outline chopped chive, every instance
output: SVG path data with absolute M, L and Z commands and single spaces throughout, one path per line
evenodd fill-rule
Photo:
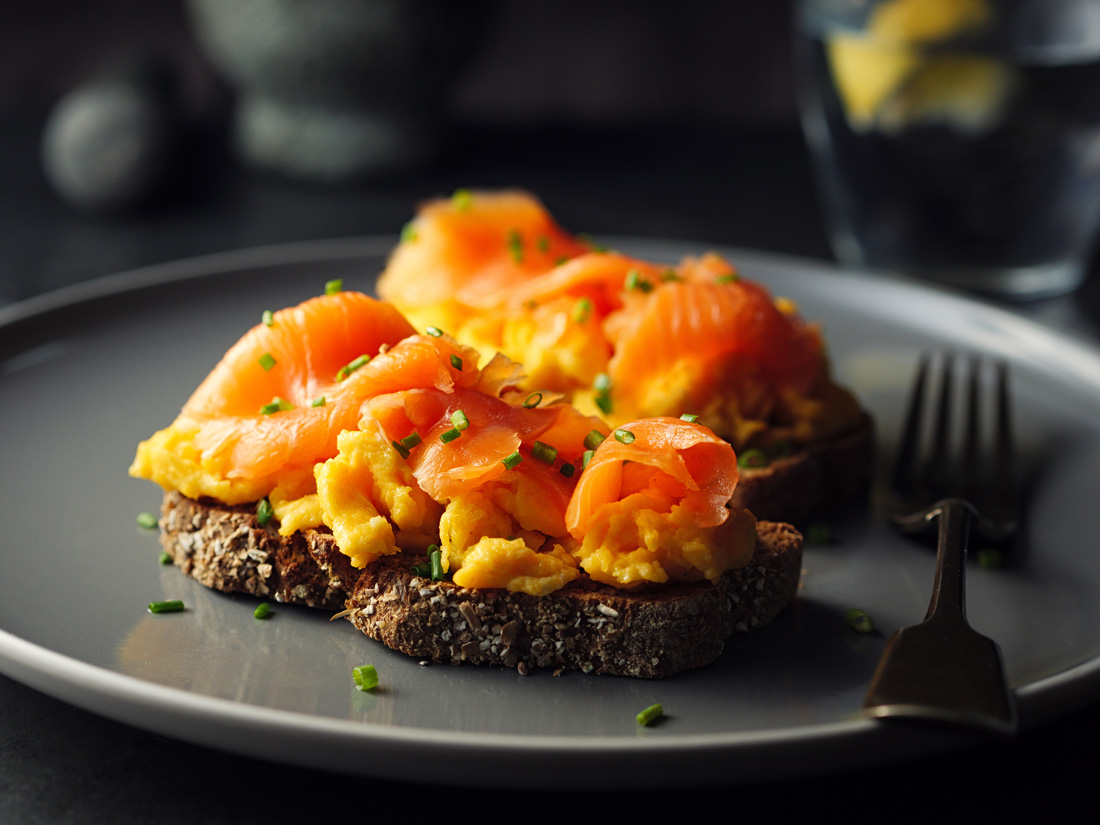
M 142 512 L 137 515 L 136 520 L 137 525 L 145 529 L 151 530 L 158 528 L 158 519 L 156 515 L 150 512 Z
M 528 299 L 522 302 L 523 308 L 529 310 L 534 310 L 538 308 L 538 301 L 535 299 Z
M 343 279 L 333 279 L 326 282 L 324 288 L 324 295 L 333 295 L 342 291 L 343 287 Z
M 442 330 L 434 326 L 428 326 L 425 330 L 426 334 L 433 337 L 441 337 L 443 334 Z
M 471 208 L 473 204 L 473 196 L 469 189 L 461 188 L 455 190 L 451 197 L 452 204 L 455 210 L 461 212 L 468 212 Z
M 559 469 L 559 471 L 565 478 L 570 478 L 574 475 L 575 471 L 575 466 L 571 463 L 563 463 Z
M 596 377 L 593 384 L 594 389 L 600 392 L 607 392 L 611 389 L 612 383 L 610 376 L 606 373 L 599 373 Z
M 269 500 L 265 497 L 258 502 L 256 512 L 256 516 L 257 522 L 260 526 L 264 526 L 271 521 L 274 516 L 274 510 Z
M 412 242 L 417 240 L 418 234 L 417 228 L 414 221 L 410 221 L 403 226 L 400 235 L 400 242 Z
M 582 471 L 587 467 L 592 458 L 594 454 L 594 449 L 587 449 L 582 455 Z
M 409 449 L 401 444 L 396 440 L 392 440 L 391 444 L 403 459 L 408 459 L 411 453 Z
M 544 235 L 540 235 L 537 239 L 536 244 L 538 251 L 545 254 L 550 248 L 550 239 Z
M 552 465 L 557 458 L 558 450 L 550 445 L 536 440 L 532 447 L 532 457 L 544 463 Z
M 697 414 L 685 413 L 680 416 L 681 420 L 691 423 L 697 422 L 699 417 Z
M 668 268 L 661 273 L 660 278 L 662 282 L 678 282 L 683 280 L 679 274 L 673 268 Z
M 655 722 L 663 716 L 663 709 L 662 705 L 658 703 L 647 707 L 636 715 L 637 724 L 641 726 L 649 726 Z
M 261 320 L 264 325 L 269 327 L 273 326 L 274 322 L 273 314 L 271 310 L 264 310 L 261 316 Z
M 523 261 L 523 244 L 522 237 L 518 229 L 512 228 L 509 232 L 507 238 L 507 248 L 514 263 L 519 264 Z
M 654 289 L 652 283 L 643 277 L 637 269 L 632 269 L 628 274 L 626 280 L 626 288 L 632 290 L 637 290 L 646 293 L 650 292 Z
M 414 575 L 429 579 L 431 573 L 430 564 L 429 562 L 423 562 L 411 566 L 411 570 Z
M 277 363 L 276 359 L 268 352 L 264 352 L 259 358 L 258 363 L 265 371 L 269 371 L 275 367 Z
M 594 397 L 594 402 L 604 415 L 609 415 L 613 412 L 614 404 L 610 396 L 606 394 L 600 394 Z
M 166 551 L 162 551 L 158 558 L 159 563 L 163 565 L 168 565 L 172 563 L 173 559 L 171 555 Z
M 265 602 L 261 602 L 255 609 L 253 614 L 255 619 L 265 619 L 269 617 L 271 613 L 271 607 L 269 603 Z
M 737 463 L 740 468 L 760 468 L 768 466 L 769 461 L 765 452 L 759 449 L 754 448 L 743 452 L 738 458 Z
M 184 610 L 184 604 L 182 600 L 166 600 L 160 601 L 150 602 L 147 608 L 149 612 L 154 613 L 180 612 Z
M 541 402 L 543 397 L 541 392 L 531 392 L 523 403 L 523 407 L 529 409 L 537 407 Z
M 463 360 L 459 356 L 455 354 L 450 354 L 450 362 L 453 368 L 459 371 L 463 371 Z
M 400 442 L 405 448 L 410 449 L 414 448 L 422 442 L 422 439 L 418 432 L 414 432 L 400 440 Z
M 740 277 L 737 273 L 733 272 L 725 274 L 719 276 L 715 279 L 715 283 L 719 284 L 734 283 L 739 281 Z
M 359 356 L 349 363 L 341 368 L 337 373 L 336 380 L 339 382 L 344 380 L 354 372 L 370 362 L 371 356 L 364 354 Z
M 600 431 L 593 429 L 585 437 L 583 444 L 587 450 L 594 450 L 607 438 Z
M 455 427 L 440 434 L 439 439 L 445 444 L 455 440 L 461 436 L 461 431 Z
M 635 436 L 631 431 L 622 429 L 616 429 L 614 432 L 615 439 L 621 443 L 628 444 L 635 442 Z
M 507 469 L 512 469 L 522 462 L 522 458 L 518 451 L 516 451 L 501 460 L 504 465 Z
M 272 401 L 260 408 L 260 414 L 265 415 L 270 415 L 277 412 L 290 410 L 294 408 L 292 403 L 280 397 L 276 396 Z
M 574 306 L 572 313 L 572 319 L 577 323 L 583 324 L 588 320 L 593 308 L 592 301 L 588 298 L 580 298 Z
M 849 627 L 857 633 L 866 634 L 874 631 L 874 623 L 870 615 L 860 608 L 852 608 L 846 611 L 845 616 L 846 621 Z
M 374 689 L 378 686 L 379 682 L 377 671 L 373 665 L 356 666 L 352 672 L 353 679 L 357 688 L 362 691 L 370 691 Z
M 436 545 L 432 545 L 428 547 L 429 570 L 430 578 L 434 581 L 439 581 L 444 579 L 445 574 L 442 567 L 441 552 L 440 548 Z
M 460 431 L 467 429 L 471 425 L 466 415 L 463 410 L 456 410 L 451 416 L 451 421 L 455 428 Z
M 326 397 L 323 395 L 316 398 L 311 401 L 311 407 L 315 408 L 320 407 L 326 406 Z

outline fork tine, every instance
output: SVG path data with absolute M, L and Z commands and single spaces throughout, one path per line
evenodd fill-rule
M 943 353 L 935 423 L 930 452 L 923 476 L 922 485 L 926 494 L 937 496 L 942 494 L 952 486 L 952 475 L 955 471 L 955 465 L 951 458 L 951 411 L 954 376 L 953 354 Z
M 1002 361 L 997 364 L 997 410 L 995 436 L 996 442 L 994 500 L 998 507 L 1013 508 L 1015 492 L 1015 452 L 1009 388 L 1009 372 L 1007 364 Z
M 917 452 L 920 439 L 921 420 L 930 359 L 927 354 L 923 354 L 920 359 L 907 410 L 901 441 L 894 464 L 892 481 L 895 491 L 904 496 L 913 494 L 917 467 Z
M 970 360 L 967 399 L 965 434 L 962 465 L 960 469 L 961 488 L 966 498 L 972 501 L 978 497 L 982 488 L 980 423 L 981 413 L 980 387 L 981 361 L 977 356 L 972 356 Z

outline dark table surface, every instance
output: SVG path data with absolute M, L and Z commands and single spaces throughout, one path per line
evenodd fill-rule
M 429 170 L 356 188 L 325 189 L 249 174 L 234 163 L 215 134 L 199 144 L 187 186 L 161 206 L 131 217 L 91 218 L 68 210 L 48 189 L 37 163 L 37 141 L 42 118 L 28 114 L 3 120 L 0 139 L 0 297 L 10 301 L 124 269 L 206 253 L 286 241 L 397 233 L 418 201 L 463 186 L 521 186 L 538 194 L 562 223 L 573 231 L 695 240 L 705 244 L 739 246 L 826 259 L 830 256 L 800 135 L 794 123 L 754 129 L 658 127 L 591 129 L 455 128 L 446 153 Z M 455 789 L 359 778 L 286 767 L 174 741 L 84 712 L 0 675 L 0 823 L 159 822 L 328 822 L 419 815 L 459 817 L 456 798 L 480 818 L 512 817 L 551 806 L 573 814 L 635 818 L 687 802 L 692 809 L 776 817 L 903 821 L 1057 815 L 1091 798 L 1091 784 L 1100 769 L 1100 696 L 1096 703 L 1022 733 L 1013 741 L 987 743 L 944 755 L 865 771 L 753 785 L 738 784 L 688 791 L 655 787 L 644 793 L 560 793 L 537 802 L 524 791 L 483 789 L 457 797 Z M 1012 310 L 1095 342 L 1100 324 L 1100 278 L 1093 277 L 1076 295 Z

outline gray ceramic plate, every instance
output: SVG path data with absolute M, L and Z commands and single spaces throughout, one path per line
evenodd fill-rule
M 513 786 L 610 787 L 735 782 L 854 768 L 956 747 L 971 740 L 959 734 L 861 720 L 859 702 L 889 631 L 923 617 L 934 567 L 931 552 L 893 537 L 874 500 L 831 518 L 836 545 L 808 549 L 799 603 L 766 629 L 733 639 L 717 664 L 662 681 L 418 665 L 319 613 L 279 606 L 267 622 L 253 619 L 254 600 L 210 592 L 158 561 L 156 536 L 135 526 L 136 513 L 157 509 L 160 491 L 125 475 L 137 441 L 170 422 L 184 400 L 229 345 L 267 309 L 290 305 L 318 293 L 328 279 L 342 277 L 346 287 L 369 291 L 393 239 L 375 238 L 252 250 L 143 269 L 0 310 L 0 431 L 3 442 L 0 575 L 0 669 L 33 687 L 98 713 L 181 739 L 273 760 L 376 776 Z M 1032 505 L 1025 545 L 1005 569 L 971 568 L 968 584 L 972 624 L 1001 642 L 1024 724 L 1033 724 L 1091 700 L 1100 682 L 1100 560 L 1093 550 L 1100 523 L 1093 490 L 1100 459 L 1100 355 L 1055 333 L 968 300 L 896 281 L 858 276 L 807 263 L 728 250 L 746 274 L 797 300 L 805 316 L 823 321 L 838 377 L 854 389 L 876 416 L 884 445 L 893 441 L 915 355 L 944 345 L 998 355 L 1013 363 Z M 684 244 L 619 240 L 622 250 L 666 261 L 702 250 Z M 853 605 L 869 610 L 882 632 L 861 637 L 847 629 L 842 614 Z M 355 690 L 349 670 L 362 663 L 376 664 L 383 686 L 373 695 Z M 638 729 L 633 715 L 653 702 L 663 702 L 668 718 L 654 728 Z M 147 601 L 181 597 L 189 608 L 182 614 L 150 616 Z

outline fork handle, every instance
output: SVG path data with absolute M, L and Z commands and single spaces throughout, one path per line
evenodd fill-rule
M 925 513 L 928 519 L 938 516 L 938 530 L 937 563 L 932 594 L 925 622 L 951 618 L 965 619 L 965 565 L 971 515 L 974 515 L 972 506 L 963 499 L 949 498 L 938 502 Z

